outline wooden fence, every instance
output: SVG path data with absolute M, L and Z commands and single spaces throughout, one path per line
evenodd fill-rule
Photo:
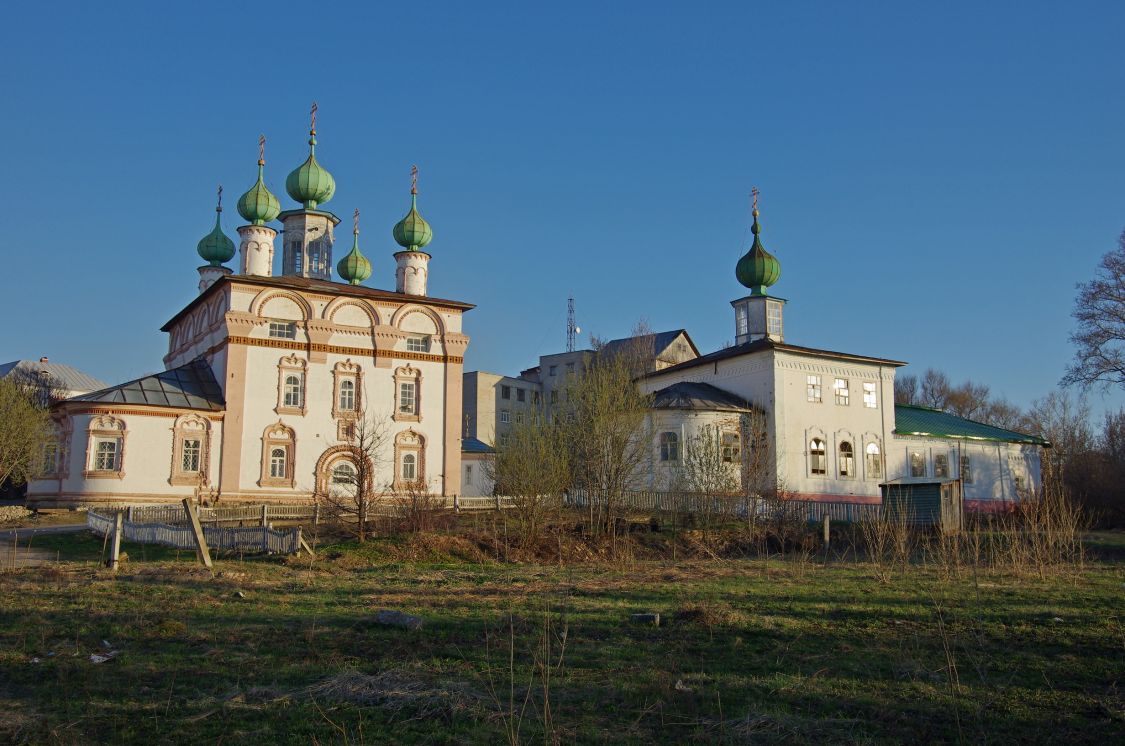
M 625 510 L 650 513 L 665 512 L 733 517 L 745 520 L 754 515 L 766 520 L 778 519 L 818 522 L 827 516 L 834 522 L 850 523 L 878 519 L 880 505 L 837 502 L 825 502 L 790 499 L 770 499 L 742 496 L 711 495 L 682 492 L 632 491 L 624 494 L 618 499 L 618 505 Z M 591 496 L 585 490 L 572 490 L 565 495 L 564 504 L 580 508 L 589 508 Z M 605 495 L 594 495 L 595 504 L 605 505 Z
M 201 523 L 247 523 L 254 522 L 260 525 L 267 524 L 271 521 L 307 521 L 314 525 L 319 521 L 319 510 L 317 505 L 236 505 L 219 507 L 198 507 L 198 516 Z M 125 508 L 127 520 L 137 523 L 162 523 L 177 524 L 186 523 L 187 519 L 183 509 L 180 505 L 150 505 Z
M 215 551 L 234 550 L 280 554 L 297 554 L 301 544 L 301 529 L 297 528 L 281 531 L 274 530 L 267 526 L 241 527 L 227 527 L 203 526 L 203 532 L 208 548 Z M 166 523 L 125 520 L 122 524 L 122 539 L 139 543 L 163 545 L 179 549 L 195 550 L 196 547 L 190 526 Z M 87 511 L 87 526 L 98 535 L 109 536 L 114 532 L 116 515 L 102 515 L 93 511 Z M 178 520 L 187 520 L 181 507 Z

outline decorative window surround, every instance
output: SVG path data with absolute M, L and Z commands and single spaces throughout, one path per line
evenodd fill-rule
M 883 476 L 883 465 L 880 447 L 877 443 L 869 442 L 865 447 L 865 475 L 867 479 L 881 479 Z
M 851 479 L 855 477 L 855 465 L 854 450 L 850 441 L 841 441 L 839 445 L 838 458 L 838 465 L 839 477 L 843 479 Z
M 417 490 L 426 484 L 425 469 L 425 437 L 412 429 L 397 433 L 394 443 L 394 463 L 395 472 L 393 487 L 397 493 L 411 489 Z M 413 468 L 414 477 L 404 476 L 410 472 L 411 461 Z M 410 455 L 413 459 L 404 459 Z
M 304 416 L 307 412 L 307 361 L 294 354 L 280 359 L 278 366 L 278 397 L 275 412 L 279 414 L 290 414 Z M 297 377 L 299 387 L 297 397 L 298 401 L 294 402 L 291 387 L 287 383 L 287 379 L 291 377 Z
M 809 439 L 809 472 L 811 476 L 818 477 L 825 477 L 827 474 L 827 460 L 826 441 L 824 437 L 820 436 L 815 436 Z
M 260 486 L 265 487 L 294 488 L 296 436 L 294 430 L 280 421 L 265 429 L 262 439 L 263 445 L 262 453 Z M 280 459 L 274 452 L 281 451 Z
M 176 486 L 203 486 L 209 484 L 210 420 L 195 414 L 186 414 L 178 417 L 173 427 L 173 443 L 171 469 L 169 484 Z M 190 447 L 193 442 L 197 444 L 195 448 Z M 194 449 L 194 460 L 191 456 Z
M 392 419 L 397 422 L 417 422 L 421 421 L 422 389 L 422 380 L 421 371 L 409 365 L 396 369 L 394 376 L 394 398 Z M 413 404 L 409 404 L 412 398 Z
M 362 372 L 359 365 L 351 362 L 350 358 L 345 361 L 336 363 L 333 369 L 333 401 L 332 418 L 337 419 L 343 418 L 353 420 L 357 417 L 363 406 L 362 397 Z M 348 381 L 351 385 L 350 407 L 346 406 L 348 403 L 347 388 L 343 385 Z
M 660 434 L 659 443 L 659 457 L 661 462 L 678 462 L 680 459 L 680 442 L 678 433 L 669 431 Z
M 99 478 L 122 479 L 125 473 L 123 467 L 125 452 L 126 426 L 124 421 L 110 415 L 100 415 L 92 418 L 89 423 L 84 478 Z M 112 444 L 112 456 L 109 455 L 111 450 L 108 444 Z

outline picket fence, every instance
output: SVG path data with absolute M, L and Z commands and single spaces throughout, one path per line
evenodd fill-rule
M 198 516 L 201 523 L 233 523 L 248 522 L 267 523 L 271 521 L 308 521 L 314 525 L 319 521 L 319 511 L 316 505 L 243 505 L 216 507 L 198 507 Z M 132 506 L 126 509 L 127 518 L 134 523 L 163 523 L 178 524 L 187 521 L 183 508 L 179 505 L 150 505 L 148 506 Z
M 851 523 L 878 519 L 879 505 L 836 502 L 825 502 L 791 499 L 781 500 L 739 496 L 711 495 L 696 493 L 649 491 L 629 491 L 615 501 L 622 509 L 639 512 L 663 512 L 734 517 L 744 520 L 751 516 L 767 520 L 820 521 L 827 515 L 832 522 Z M 586 490 L 572 490 L 565 494 L 564 503 L 577 508 L 588 508 L 592 497 Z M 607 497 L 603 495 L 592 495 L 595 505 L 604 505 Z
M 301 538 L 300 528 L 278 531 L 265 526 L 243 527 L 227 527 L 203 526 L 204 539 L 210 551 L 227 551 L 260 552 L 275 554 L 297 554 L 300 548 Z M 179 549 L 195 550 L 195 545 L 191 530 L 188 526 L 154 522 L 140 522 L 125 520 L 122 525 L 122 539 L 138 543 L 163 545 Z M 103 536 L 111 536 L 115 528 L 116 514 L 104 515 L 91 511 L 87 511 L 87 526 L 96 533 Z M 186 520 L 181 507 L 180 518 Z

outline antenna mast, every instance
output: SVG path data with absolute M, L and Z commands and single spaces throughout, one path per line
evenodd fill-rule
M 574 303 L 573 296 L 568 301 L 567 330 L 567 352 L 574 352 L 575 346 L 576 334 L 578 330 L 575 320 Z

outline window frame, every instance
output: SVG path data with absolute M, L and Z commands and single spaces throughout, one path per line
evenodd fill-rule
M 839 443 L 837 453 L 838 458 L 837 469 L 838 476 L 842 479 L 854 479 L 856 475 L 855 451 L 851 441 L 845 440 Z
M 405 342 L 405 348 L 407 352 L 421 354 L 425 354 L 431 352 L 432 339 L 432 335 L 417 334 L 407 335 Z
M 966 454 L 962 453 L 959 458 L 959 477 L 964 484 L 973 484 L 973 474 L 971 454 Z
M 864 454 L 865 458 L 865 473 L 868 479 L 883 479 L 883 466 L 881 448 L 879 444 L 874 442 L 868 442 L 865 446 Z
M 828 470 L 827 469 L 828 462 L 827 455 L 827 440 L 820 436 L 814 435 L 808 441 L 809 465 L 809 475 L 815 477 L 827 477 Z
M 660 433 L 658 441 L 659 451 L 659 459 L 661 463 L 679 463 L 681 459 L 681 453 L 679 432 L 671 431 L 664 431 Z
M 864 381 L 862 385 L 864 408 L 878 409 L 878 388 L 876 382 Z
M 807 403 L 822 403 L 823 399 L 822 394 L 822 377 L 818 374 L 806 374 L 806 399 Z
M 269 319 L 267 330 L 268 337 L 274 339 L 295 340 L 297 336 L 297 325 L 295 321 L 280 319 Z
M 421 422 L 423 388 L 421 370 L 409 365 L 396 369 L 394 377 L 394 395 L 392 420 L 399 422 Z M 413 406 L 411 410 L 403 409 L 404 395 L 407 385 L 413 388 Z
M 928 466 L 926 457 L 924 451 L 914 450 L 908 451 L 908 467 L 911 478 L 926 478 L 928 475 Z
M 834 378 L 833 388 L 835 404 L 838 406 L 850 406 L 850 396 L 849 379 L 845 378 Z
M 94 479 L 104 478 L 123 479 L 126 448 L 127 425 L 123 419 L 108 414 L 92 416 L 87 429 L 87 449 L 83 478 Z M 108 468 L 101 468 L 106 463 L 100 459 L 101 445 L 113 443 L 114 455 L 112 463 L 107 464 Z
M 949 458 L 947 453 L 935 453 L 933 457 L 934 467 L 934 479 L 948 479 L 950 473 Z
M 278 396 L 275 410 L 277 414 L 289 414 L 304 416 L 307 412 L 308 361 L 293 354 L 280 359 L 278 365 Z M 296 376 L 298 384 L 297 397 L 290 397 L 288 378 Z

